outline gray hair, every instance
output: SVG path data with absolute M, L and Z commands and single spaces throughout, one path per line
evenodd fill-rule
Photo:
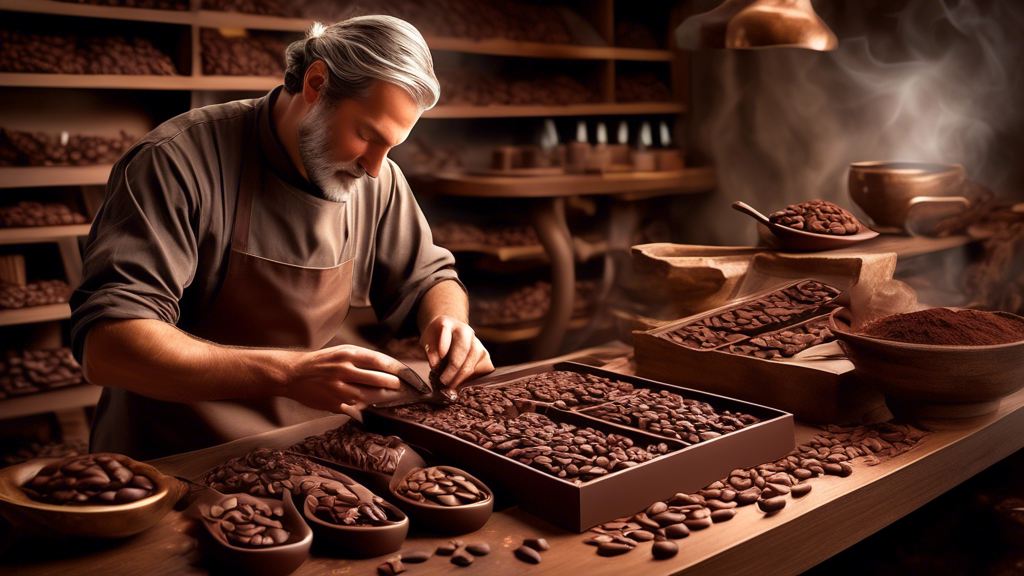
M 404 20 L 384 15 L 372 15 L 352 18 L 327 26 L 315 22 L 310 28 L 305 39 L 294 42 L 286 49 L 285 89 L 292 94 L 300 92 L 306 71 L 313 62 L 320 60 L 326 64 L 329 72 L 323 95 L 329 104 L 347 98 L 364 99 L 369 95 L 373 82 L 379 80 L 394 84 L 406 90 L 424 110 L 432 108 L 438 101 L 441 87 L 434 73 L 431 55 L 425 40 L 416 28 Z

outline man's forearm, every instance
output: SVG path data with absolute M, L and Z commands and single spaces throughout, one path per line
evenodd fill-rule
M 433 319 L 441 315 L 449 316 L 458 320 L 463 323 L 468 322 L 468 300 L 466 294 L 456 281 L 442 281 L 430 288 L 421 299 L 417 315 L 417 325 L 422 333 Z
M 197 339 L 171 325 L 157 320 L 138 319 L 134 320 L 104 320 L 92 327 L 86 337 L 84 364 L 87 379 L 94 384 L 119 388 L 161 400 L 186 403 L 196 401 L 283 395 L 286 387 L 286 374 L 291 351 L 225 347 Z

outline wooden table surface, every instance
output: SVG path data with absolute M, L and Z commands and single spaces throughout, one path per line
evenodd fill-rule
M 787 507 L 772 517 L 765 516 L 754 506 L 741 507 L 734 519 L 677 541 L 681 550 L 675 558 L 661 561 L 652 559 L 649 542 L 620 557 L 597 557 L 595 548 L 582 543 L 588 536 L 568 533 L 512 508 L 496 512 L 479 532 L 459 537 L 468 542 L 489 542 L 492 552 L 465 569 L 450 563 L 448 558 L 436 556 L 424 564 L 407 565 L 407 574 L 476 574 L 585 573 L 591 576 L 606 574 L 795 574 L 808 569 L 902 517 L 985 468 L 1024 447 L 1024 389 L 1004 400 L 997 414 L 968 421 L 919 423 L 933 430 L 910 451 L 873 467 L 854 460 L 854 474 L 847 478 L 829 477 L 811 479 L 813 489 L 804 499 L 787 499 Z M 0 560 L 1 572 L 7 575 L 130 574 L 201 574 L 209 572 L 190 533 L 195 526 L 174 511 L 149 530 L 125 541 L 110 544 L 78 546 L 7 537 Z M 294 574 L 373 574 L 384 558 L 357 561 L 311 556 Z M 546 537 L 552 546 L 538 566 L 521 563 L 511 553 L 526 537 Z M 431 550 L 449 538 L 412 531 L 405 549 Z M 818 429 L 797 423 L 797 444 L 808 441 Z

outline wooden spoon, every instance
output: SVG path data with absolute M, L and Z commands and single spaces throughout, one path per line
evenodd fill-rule
M 851 235 L 841 235 L 821 234 L 797 230 L 786 226 L 773 223 L 764 215 L 746 203 L 737 201 L 732 204 L 733 208 L 754 218 L 760 225 L 758 229 L 761 238 L 771 246 L 782 249 L 798 251 L 815 251 L 836 249 L 846 247 L 876 237 L 878 233 L 867 228 L 861 223 L 862 231 Z

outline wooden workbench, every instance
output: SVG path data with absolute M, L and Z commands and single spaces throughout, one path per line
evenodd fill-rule
M 490 543 L 492 554 L 477 559 L 471 567 L 461 568 L 438 556 L 423 564 L 407 565 L 408 574 L 523 574 L 538 573 L 635 574 L 796 574 L 813 566 L 893 522 L 1024 446 L 1024 389 L 1004 400 L 996 415 L 969 421 L 920 423 L 935 430 L 910 451 L 873 467 L 854 460 L 854 474 L 847 478 L 827 477 L 812 479 L 813 491 L 803 499 L 787 499 L 787 506 L 774 516 L 766 517 L 753 506 L 742 507 L 734 519 L 678 540 L 680 554 L 669 560 L 659 561 L 652 559 L 649 542 L 622 556 L 607 558 L 597 556 L 595 548 L 582 543 L 588 536 L 568 533 L 512 508 L 495 513 L 483 529 L 460 539 Z M 133 538 L 115 544 L 74 546 L 7 537 L 0 561 L 0 571 L 7 575 L 134 574 L 202 574 L 208 571 L 190 533 L 195 526 L 174 511 L 153 528 Z M 294 574 L 372 574 L 384 558 L 354 561 L 312 556 Z M 511 552 L 527 537 L 546 537 L 552 546 L 535 567 L 516 560 Z M 405 548 L 431 550 L 449 538 L 412 531 Z M 817 433 L 817 428 L 797 423 L 797 443 L 803 443 Z

